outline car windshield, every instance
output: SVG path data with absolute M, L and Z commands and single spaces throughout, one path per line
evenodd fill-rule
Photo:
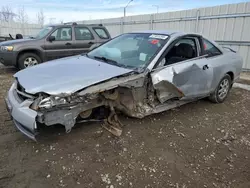
M 53 28 L 54 27 L 48 27 L 44 28 L 41 30 L 39 32 L 35 37 L 36 39 L 40 39 L 46 36 Z
M 87 54 L 88 57 L 109 63 L 124 67 L 136 69 L 139 68 L 144 68 L 165 44 L 168 38 L 168 35 L 153 34 L 147 33 L 132 33 L 126 34 L 121 35 L 93 50 Z

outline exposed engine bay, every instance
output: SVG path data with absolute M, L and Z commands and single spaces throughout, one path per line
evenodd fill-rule
M 62 94 L 59 96 L 50 96 L 45 94 L 41 94 L 35 99 L 30 108 L 38 112 L 37 121 L 48 126 L 56 124 L 60 124 L 64 126 L 67 133 L 71 131 L 75 124 L 90 121 L 101 121 L 105 123 L 101 125 L 113 134 L 117 136 L 121 135 L 123 126 L 118 117 L 116 112 L 121 112 L 131 117 L 142 118 L 153 113 L 157 113 L 166 110 L 162 105 L 161 101 L 157 97 L 157 90 L 154 88 L 150 78 L 144 76 L 144 74 L 139 74 L 126 77 L 114 78 L 107 82 L 92 86 L 81 91 L 75 93 L 71 95 L 65 96 Z M 175 105 L 180 105 L 180 102 L 175 101 Z M 172 108 L 172 104 L 168 107 Z

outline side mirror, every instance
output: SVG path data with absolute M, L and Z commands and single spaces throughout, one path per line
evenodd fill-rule
M 49 36 L 48 40 L 51 41 L 49 42 L 55 41 L 55 36 Z
M 23 38 L 22 34 L 16 34 L 16 39 L 23 39 Z

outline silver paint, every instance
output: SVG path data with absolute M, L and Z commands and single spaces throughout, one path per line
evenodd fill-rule
M 32 131 L 36 130 L 36 121 L 46 124 L 48 126 L 60 123 L 65 126 L 66 132 L 69 132 L 76 122 L 76 118 L 81 112 L 102 106 L 112 106 L 128 115 L 133 117 L 142 118 L 148 115 L 161 112 L 187 103 L 206 96 L 210 95 L 217 87 L 224 75 L 228 73 L 234 76 L 232 82 L 239 78 L 243 62 L 241 57 L 237 54 L 223 49 L 214 42 L 211 42 L 222 51 L 222 54 L 214 57 L 199 57 L 167 66 L 154 68 L 157 62 L 168 46 L 179 37 L 187 34 L 174 32 L 160 31 L 150 31 L 147 33 L 166 34 L 171 36 L 166 44 L 150 63 L 143 73 L 136 73 L 131 70 L 111 65 L 81 56 L 61 59 L 29 68 L 19 72 L 14 75 L 25 89 L 25 92 L 32 94 L 43 92 L 55 96 L 67 96 L 70 102 L 66 104 L 66 107 L 56 106 L 50 110 L 46 109 L 36 112 L 28 107 L 33 103 L 32 108 L 36 107 L 38 98 L 34 100 L 28 99 L 21 101 L 15 95 L 17 86 L 15 81 L 8 94 L 8 100 L 11 105 L 11 114 L 15 121 L 19 122 Z M 118 93 L 119 97 L 108 96 L 107 91 L 111 91 Z M 204 70 L 204 66 L 209 67 Z
M 83 56 L 75 56 L 73 57 L 60 59 L 38 65 L 18 72 L 14 75 L 18 80 L 27 93 L 34 94 L 42 92 L 52 95 L 61 95 L 59 94 L 69 95 L 81 89 L 85 88 L 89 86 L 109 79 L 115 77 L 131 72 L 132 70 L 119 67 L 108 64 L 104 62 L 97 61 Z

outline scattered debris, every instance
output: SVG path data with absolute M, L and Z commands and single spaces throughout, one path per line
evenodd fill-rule
M 111 184 L 111 181 L 109 177 L 109 174 L 103 174 L 105 175 L 101 174 L 101 178 L 103 182 L 107 184 Z
M 178 136 L 183 136 L 181 137 L 185 138 L 185 134 L 180 132 L 178 132 L 176 128 L 173 129 L 174 131 Z
M 122 132 L 122 129 L 121 129 L 123 126 L 119 119 L 118 118 L 118 117 L 113 106 L 112 107 L 111 105 L 110 110 L 111 111 L 109 117 L 104 121 L 105 123 L 101 126 L 104 128 L 114 135 L 118 137 L 121 136 Z

